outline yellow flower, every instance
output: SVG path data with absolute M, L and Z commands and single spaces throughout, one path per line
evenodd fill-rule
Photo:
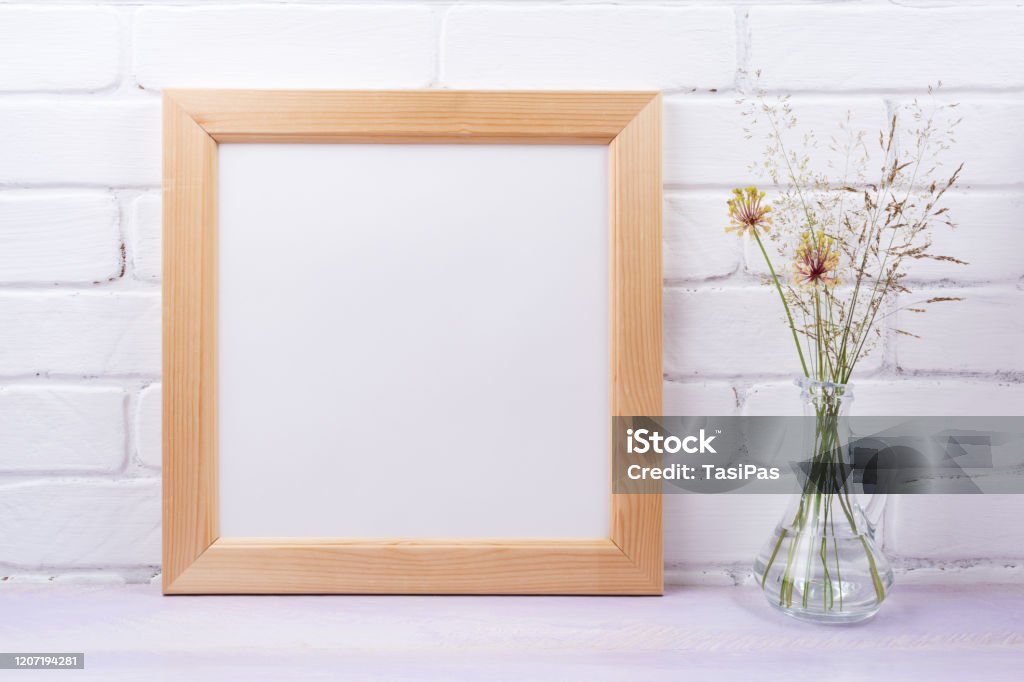
M 735 232 L 740 236 L 748 233 L 751 237 L 756 230 L 766 231 L 771 222 L 771 207 L 761 202 L 766 194 L 755 187 L 749 187 L 744 190 L 738 188 L 733 190 L 733 198 L 728 201 L 730 225 L 724 229 L 728 232 Z
M 793 280 L 797 285 L 814 287 L 819 284 L 826 287 L 831 287 L 837 285 L 839 280 L 837 271 L 840 258 L 838 250 L 834 246 L 834 240 L 819 230 L 815 234 L 808 230 L 802 234 L 801 242 L 797 249 L 795 258 Z

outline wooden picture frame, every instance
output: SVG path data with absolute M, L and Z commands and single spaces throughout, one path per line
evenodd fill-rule
M 588 144 L 609 146 L 610 416 L 661 415 L 662 378 L 661 303 L 661 95 L 647 92 L 321 91 L 173 90 L 164 92 L 163 229 L 163 590 L 165 594 L 247 593 L 650 594 L 663 592 L 662 503 L 659 494 L 611 494 L 610 537 L 560 540 L 371 540 L 220 537 L 218 528 L 217 253 L 218 144 L 229 143 L 417 143 Z

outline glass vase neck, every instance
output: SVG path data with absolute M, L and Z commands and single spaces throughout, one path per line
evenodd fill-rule
M 800 377 L 794 382 L 801 388 L 801 398 L 807 415 L 811 416 L 820 414 L 824 411 L 836 415 L 845 416 L 854 399 L 853 384 L 849 383 L 844 384 L 810 379 L 806 377 Z

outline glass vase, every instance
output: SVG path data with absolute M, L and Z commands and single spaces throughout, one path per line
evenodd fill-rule
M 875 542 L 875 530 L 886 498 L 875 494 L 866 508 L 846 488 L 850 467 L 848 412 L 853 399 L 852 385 L 799 379 L 805 417 L 813 418 L 814 427 L 806 429 L 802 467 L 802 493 L 793 499 L 773 535 L 754 560 L 755 575 L 769 603 L 782 612 L 801 620 L 819 623 L 853 623 L 866 620 L 875 615 L 893 587 L 893 574 L 890 564 Z

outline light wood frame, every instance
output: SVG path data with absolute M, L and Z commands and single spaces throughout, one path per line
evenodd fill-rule
M 164 92 L 163 227 L 163 589 L 165 594 L 260 593 L 661 594 L 663 572 L 661 496 L 657 494 L 611 494 L 610 537 L 597 539 L 422 541 L 218 537 L 217 286 L 218 144 L 255 142 L 592 144 L 609 146 L 611 416 L 661 415 L 662 376 L 661 305 L 661 95 L 647 92 L 319 91 L 176 90 Z

